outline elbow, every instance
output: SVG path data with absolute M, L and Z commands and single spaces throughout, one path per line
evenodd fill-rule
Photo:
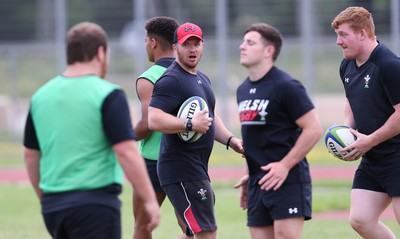
M 324 132 L 323 131 L 322 127 L 319 125 L 316 127 L 315 127 L 313 135 L 314 135 L 315 141 L 316 142 L 322 137 Z
M 33 165 L 39 161 L 41 156 L 40 152 L 39 150 L 31 149 L 25 147 L 24 150 L 24 158 L 25 164 L 29 166 Z
M 147 128 L 151 131 L 155 131 L 156 127 L 156 124 L 155 119 L 156 121 L 155 113 L 154 111 L 156 110 L 151 107 L 149 107 L 147 119 Z
M 155 125 L 149 121 L 148 124 L 148 126 L 149 130 L 154 131 L 156 130 Z
M 317 140 L 318 140 L 322 137 L 324 133 L 321 127 L 319 127 L 316 133 Z
M 149 130 L 152 131 L 156 131 L 157 129 L 156 124 L 157 126 L 156 121 L 156 119 L 150 115 L 149 114 L 148 119 L 147 125 Z

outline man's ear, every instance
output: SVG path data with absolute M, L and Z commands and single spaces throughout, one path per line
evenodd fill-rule
M 103 46 L 99 46 L 101 47 L 98 47 L 97 52 L 97 57 L 100 61 L 104 61 L 107 56 L 106 53 L 107 55 L 105 48 Z
M 157 46 L 158 43 L 156 39 L 154 38 L 150 38 L 150 44 L 151 48 L 155 49 L 154 48 Z
M 264 57 L 265 56 L 267 58 L 272 58 L 273 55 L 275 51 L 275 47 L 273 45 L 269 44 L 266 46 Z
M 361 29 L 359 33 L 361 41 L 362 40 L 364 40 L 368 38 L 368 35 L 366 31 L 364 30 L 366 29 Z

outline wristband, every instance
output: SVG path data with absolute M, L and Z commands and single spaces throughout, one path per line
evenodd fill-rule
M 234 137 L 234 136 L 233 135 L 229 137 L 226 144 L 226 148 L 228 151 L 230 144 L 231 139 Z
M 192 119 L 187 119 L 187 120 L 185 124 L 185 128 L 186 132 L 192 131 L 192 125 L 193 127 L 191 120 Z

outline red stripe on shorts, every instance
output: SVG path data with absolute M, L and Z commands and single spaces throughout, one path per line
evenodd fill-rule
M 194 234 L 196 234 L 202 231 L 196 219 L 193 214 L 191 207 L 189 205 L 189 208 L 184 212 L 184 216 L 191 230 L 192 230 Z

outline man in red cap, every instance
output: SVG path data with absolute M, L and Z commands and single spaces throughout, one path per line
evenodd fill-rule
M 173 47 L 175 32 L 179 26 L 176 20 L 172 18 L 164 16 L 158 16 L 149 19 L 145 25 L 146 32 L 145 43 L 148 60 L 155 63 L 137 78 L 136 83 L 136 92 L 141 104 L 141 117 L 134 127 L 136 133 L 140 151 L 145 161 L 148 174 L 149 174 L 159 205 L 161 206 L 166 198 L 166 194 L 160 184 L 157 172 L 157 164 L 162 134 L 159 132 L 151 131 L 148 127 L 148 108 L 153 91 L 154 85 L 165 71 L 175 60 Z M 143 209 L 143 202 L 134 189 L 133 196 L 134 230 L 133 239 L 152 239 L 152 232 L 147 230 L 145 226 L 147 222 L 148 218 Z M 178 219 L 178 222 L 184 233 L 180 235 L 177 239 L 185 239 L 194 238 L 183 221 Z
M 174 48 L 176 59 L 154 86 L 153 94 L 148 112 L 149 129 L 163 132 L 158 163 L 158 173 L 161 184 L 177 213 L 195 235 L 196 239 L 211 239 L 216 238 L 217 227 L 214 212 L 214 194 L 208 173 L 208 162 L 213 146 L 214 140 L 234 149 L 237 153 L 243 153 L 242 140 L 237 138 L 226 128 L 221 120 L 214 111 L 216 102 L 209 78 L 196 68 L 201 58 L 204 46 L 202 29 L 193 23 L 185 23 L 176 30 Z M 192 96 L 201 97 L 207 104 L 209 110 L 202 110 L 194 115 L 191 119 L 186 120 L 176 116 L 181 105 Z M 203 135 L 193 142 L 185 141 L 178 137 L 178 133 L 195 131 Z

